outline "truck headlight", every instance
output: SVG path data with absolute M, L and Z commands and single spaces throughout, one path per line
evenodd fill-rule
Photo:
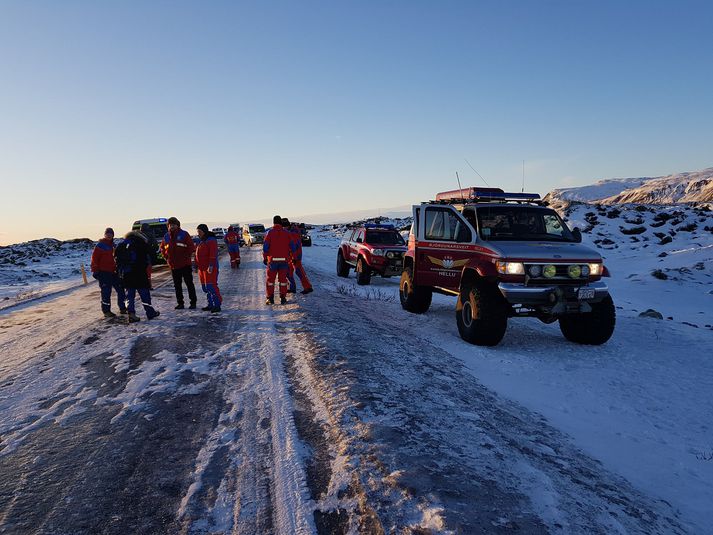
M 384 251 L 380 249 L 375 249 L 371 251 L 371 254 L 378 256 L 382 256 L 384 255 Z
M 538 265 L 534 265 L 529 267 L 529 272 L 530 276 L 536 278 L 541 276 L 542 272 L 542 267 Z
M 496 264 L 497 271 L 502 274 L 511 275 L 523 275 L 525 272 L 524 268 L 524 264 L 520 262 L 511 262 L 497 261 Z
M 394 253 L 392 252 L 387 252 L 386 255 L 386 257 L 391 259 L 392 258 L 394 257 Z
M 580 278 L 582 274 L 582 269 L 580 265 L 572 265 L 568 266 L 568 274 L 570 278 Z
M 556 273 L 556 266 L 552 265 L 553 264 L 548 264 L 543 267 L 543 273 L 544 277 L 548 278 L 552 278 L 555 277 Z
M 597 276 L 601 275 L 602 271 L 602 264 L 600 263 L 590 263 L 589 265 L 588 263 L 589 274 L 593 276 Z

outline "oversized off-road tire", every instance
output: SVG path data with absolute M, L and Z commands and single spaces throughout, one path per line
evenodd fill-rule
M 358 285 L 369 285 L 371 278 L 371 270 L 362 257 L 359 257 L 356 268 L 357 282 Z
M 345 278 L 349 276 L 350 268 L 349 264 L 345 260 L 341 251 L 341 249 L 338 253 L 336 265 L 337 275 Z
M 463 284 L 456 306 L 456 319 L 460 336 L 466 341 L 473 344 L 483 346 L 496 346 L 504 336 L 507 327 L 508 305 L 496 285 L 483 282 Z
M 559 319 L 560 329 L 565 338 L 570 341 L 575 343 L 591 345 L 601 345 L 608 341 L 614 332 L 616 317 L 615 307 L 611 296 L 607 295 L 601 302 L 591 304 L 592 311 L 587 313 L 566 315 Z
M 402 273 L 400 283 L 400 301 L 403 309 L 413 313 L 420 314 L 425 313 L 429 308 L 432 301 L 432 289 L 429 287 L 414 285 L 413 280 L 412 267 L 405 267 Z

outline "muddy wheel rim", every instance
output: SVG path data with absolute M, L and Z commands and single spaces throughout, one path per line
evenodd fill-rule
M 409 299 L 408 298 L 409 290 L 409 286 L 407 281 L 402 282 L 402 290 L 401 288 L 402 298 L 405 300 Z

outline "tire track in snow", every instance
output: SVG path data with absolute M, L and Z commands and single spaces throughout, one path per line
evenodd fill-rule
M 239 271 L 224 270 L 220 282 L 225 299 L 221 316 L 229 316 L 229 322 L 221 328 L 231 332 L 240 331 L 240 336 L 221 349 L 226 355 L 224 401 L 227 410 L 220 415 L 218 427 L 212 432 L 198 458 L 191 485 L 181 504 L 178 515 L 182 520 L 183 533 L 255 533 L 306 534 L 314 532 L 313 505 L 306 486 L 300 448 L 293 418 L 293 410 L 284 369 L 284 356 L 276 336 L 275 315 L 264 303 L 264 270 L 253 251 L 244 253 L 242 266 Z M 213 478 L 209 492 L 204 478 L 209 466 L 217 456 L 223 466 L 221 478 Z M 209 493 L 212 500 L 204 500 Z

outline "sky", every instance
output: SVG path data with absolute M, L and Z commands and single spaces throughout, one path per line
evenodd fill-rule
M 149 0 L 112 2 L 3 0 L 0 4 L 0 245 L 44 237 L 100 237 L 106 225 L 123 234 L 135 219 L 176 216 L 183 221 L 241 223 L 269 219 L 275 213 L 297 220 L 302 215 L 400 207 L 432 198 L 436 192 L 456 188 L 456 171 L 464 185 L 483 185 L 471 166 L 492 186 L 520 191 L 525 160 L 525 189 L 545 194 L 553 188 L 589 184 L 601 178 L 663 175 L 713 166 L 713 43 L 710 38 L 713 3 L 678 1 L 374 1 L 196 2 Z

